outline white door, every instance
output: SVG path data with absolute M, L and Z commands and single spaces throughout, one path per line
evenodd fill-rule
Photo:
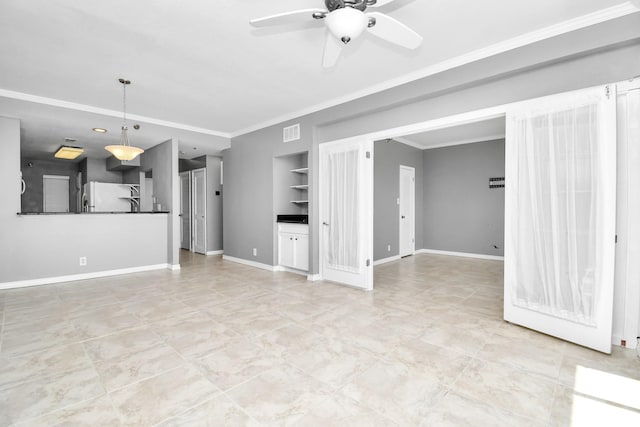
M 365 289 L 373 288 L 373 158 L 373 141 L 359 138 L 345 142 L 326 143 L 320 145 L 320 207 L 321 229 L 321 275 L 323 279 Z
M 191 250 L 191 176 L 191 172 L 183 172 L 179 174 L 180 178 L 180 211 L 179 215 L 180 221 L 180 231 L 181 247 L 182 249 Z
M 69 212 L 69 201 L 70 181 L 69 176 L 43 175 L 43 212 Z
M 203 168 L 192 171 L 192 184 L 193 188 L 192 192 L 193 198 L 193 250 L 198 253 L 206 254 L 206 170 Z
M 401 165 L 400 167 L 399 192 L 399 255 L 403 257 L 415 254 L 415 168 Z
M 616 98 L 614 85 L 547 97 L 522 103 L 507 113 L 505 212 L 505 247 L 504 316 L 505 320 L 607 353 L 611 352 L 614 276 L 616 196 Z

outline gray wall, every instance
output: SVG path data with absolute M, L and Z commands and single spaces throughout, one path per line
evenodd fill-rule
M 640 73 L 640 42 L 637 29 L 640 25 L 640 13 L 622 19 L 611 21 L 597 26 L 600 35 L 597 46 L 593 45 L 593 37 L 583 37 L 583 33 L 594 29 L 579 30 L 560 36 L 567 43 L 559 43 L 557 38 L 538 42 L 409 83 L 322 111 L 314 115 L 318 128 L 319 142 L 327 142 L 356 135 L 378 131 L 480 109 L 632 78 Z
M 179 223 L 179 208 L 180 204 L 179 197 L 178 146 L 178 140 L 170 139 L 147 150 L 141 155 L 140 162 L 140 170 L 146 172 L 151 172 L 153 177 L 153 195 L 162 206 L 162 210 L 166 210 L 170 211 L 168 224 L 167 237 L 168 235 L 167 244 L 168 263 L 175 266 L 179 265 L 180 236 Z
M 76 178 L 80 169 L 78 163 L 61 160 L 48 160 L 32 159 L 27 157 L 21 160 L 22 177 L 26 185 L 26 190 L 21 199 L 21 212 L 43 212 L 43 175 L 69 176 L 69 212 L 77 212 L 77 197 L 78 191 L 76 183 Z M 32 166 L 28 166 L 29 162 Z
M 271 266 L 276 258 L 274 239 L 275 218 L 274 203 L 273 158 L 310 150 L 314 139 L 312 125 L 308 117 L 303 118 L 234 138 L 230 149 L 224 150 L 224 204 L 223 209 L 224 247 L 225 255 L 257 262 Z M 286 143 L 282 143 L 282 128 L 299 122 L 301 126 L 301 140 Z M 313 202 L 315 186 L 313 171 L 315 167 L 314 152 L 309 155 L 310 181 L 309 196 Z M 252 255 L 252 248 L 257 248 L 257 257 Z M 317 271 L 317 267 L 312 262 L 311 271 Z M 313 228 L 310 234 L 310 240 L 314 240 Z M 313 217 L 312 211 L 309 218 Z
M 83 183 L 91 181 L 110 183 L 123 183 L 123 173 L 120 171 L 107 171 L 107 158 L 100 159 L 94 158 L 86 158 L 81 163 L 81 168 L 83 172 Z
M 504 188 L 489 189 L 488 182 L 490 177 L 504 177 L 505 166 L 504 147 L 504 140 L 498 140 L 425 150 L 423 154 L 424 164 L 424 202 L 423 206 L 424 226 L 423 248 L 447 251 L 503 256 L 504 228 Z
M 0 158 L 0 206 L 0 287 L 12 286 L 13 282 L 148 266 L 167 264 L 167 215 L 134 215 L 82 214 L 19 216 L 20 202 L 20 120 L 0 117 L 0 143 L 3 148 L 3 154 Z M 87 256 L 87 266 L 79 266 L 79 256 Z
M 423 248 L 423 218 L 422 214 L 423 198 L 423 151 L 394 141 L 388 142 L 383 140 L 375 142 L 374 149 L 374 261 L 399 255 L 399 208 L 397 202 L 399 195 L 399 171 L 400 165 L 415 167 L 415 227 L 416 249 Z M 387 245 L 391 245 L 391 251 L 387 250 Z

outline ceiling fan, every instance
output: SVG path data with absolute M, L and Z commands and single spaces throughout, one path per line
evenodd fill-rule
M 387 5 L 395 0 L 324 0 L 326 10 L 317 8 L 293 11 L 251 20 L 250 24 L 257 27 L 289 23 L 300 18 L 309 17 L 319 20 L 323 20 L 328 29 L 323 58 L 323 67 L 330 67 L 337 63 L 342 47 L 358 37 L 366 28 L 372 34 L 384 40 L 408 49 L 415 49 L 421 45 L 423 38 L 419 34 L 400 22 L 380 12 L 366 12 L 367 8 L 373 8 Z

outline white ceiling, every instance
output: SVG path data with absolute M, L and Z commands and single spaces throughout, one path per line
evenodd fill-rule
M 393 139 L 396 141 L 422 149 L 434 148 L 499 139 L 505 137 L 505 117 L 496 118 L 458 125 L 406 136 Z
M 250 27 L 249 19 L 300 9 L 323 7 L 323 0 L 223 0 L 207 1 L 143 0 L 1 0 L 0 13 L 0 114 L 23 118 L 23 133 L 33 136 L 32 145 L 58 146 L 66 135 L 83 139 L 91 146 L 102 147 L 102 140 L 84 131 L 98 125 L 98 116 L 117 116 L 122 107 L 120 76 L 133 81 L 127 92 L 128 110 L 143 127 L 130 136 L 143 148 L 157 138 L 179 137 L 182 151 L 197 147 L 202 154 L 216 154 L 226 147 L 224 138 L 329 106 L 419 77 L 455 58 L 510 42 L 528 33 L 551 34 L 550 27 L 581 17 L 607 8 L 632 4 L 624 0 L 539 0 L 533 1 L 493 0 L 399 0 L 378 9 L 416 30 L 426 40 L 417 51 L 408 51 L 367 35 L 349 44 L 335 68 L 321 68 L 325 31 L 323 23 L 312 19 L 296 24 L 257 29 Z M 36 100 L 56 106 L 25 106 L 10 98 L 33 101 L 31 95 L 47 98 Z M 116 138 L 119 124 L 105 118 L 111 132 L 106 136 Z M 76 113 L 84 109 L 101 111 L 95 114 Z

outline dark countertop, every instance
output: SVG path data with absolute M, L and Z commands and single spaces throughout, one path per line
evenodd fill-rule
M 281 214 L 277 216 L 276 223 L 287 223 L 308 224 L 308 214 Z
M 144 211 L 142 212 L 18 212 L 17 214 L 18 216 L 37 215 L 84 215 L 107 214 L 167 214 L 171 211 Z

